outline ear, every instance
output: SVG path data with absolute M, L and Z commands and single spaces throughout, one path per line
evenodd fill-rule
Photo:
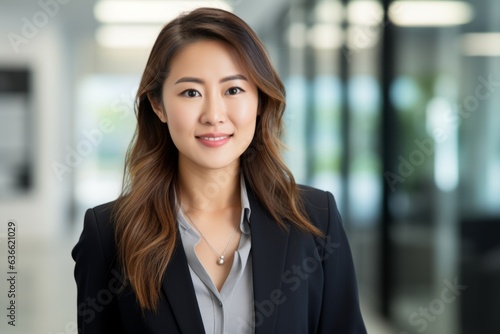
M 164 110 L 163 105 L 156 100 L 149 92 L 147 95 L 153 110 L 155 113 L 163 123 L 167 123 L 167 119 L 166 114 Z

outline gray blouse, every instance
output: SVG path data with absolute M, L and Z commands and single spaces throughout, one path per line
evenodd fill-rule
M 205 330 L 207 334 L 240 334 L 254 333 L 254 313 L 253 290 L 250 225 L 249 227 L 250 207 L 244 180 L 241 177 L 241 197 L 242 211 L 240 221 L 241 237 L 230 272 L 220 292 L 218 290 L 196 255 L 194 248 L 200 240 L 198 232 L 188 223 L 181 210 L 178 210 L 178 221 L 183 247 L 185 252 L 199 307 Z

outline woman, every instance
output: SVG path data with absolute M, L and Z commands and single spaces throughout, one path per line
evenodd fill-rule
M 280 158 L 283 110 L 285 106 L 284 88 L 256 34 L 238 17 L 222 10 L 203 8 L 178 17 L 163 28 L 154 44 L 141 81 L 137 97 L 138 128 L 127 156 L 124 191 L 117 201 L 87 210 L 82 234 L 72 253 L 78 290 L 78 327 L 84 333 L 366 333 L 359 308 L 355 276 L 349 247 L 333 197 L 330 193 L 296 185 L 292 175 Z

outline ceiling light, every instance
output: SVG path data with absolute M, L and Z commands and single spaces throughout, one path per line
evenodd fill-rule
M 492 33 L 469 33 L 462 35 L 461 39 L 461 43 L 463 54 L 470 56 L 500 56 L 500 32 Z
M 210 7 L 223 9 L 228 11 L 232 11 L 232 7 L 225 1 L 213 1 L 209 0 L 201 1 L 160 1 L 156 0 L 144 1 L 133 0 L 127 1 L 105 0 L 96 3 L 94 7 L 94 14 L 97 20 L 104 23 L 166 23 L 179 15 L 180 13 L 193 10 L 200 7 Z
M 470 4 L 462 1 L 395 1 L 390 5 L 389 12 L 390 20 L 396 25 L 406 27 L 428 27 L 451 26 L 465 24 L 471 21 L 473 17 L 473 10 Z
M 98 28 L 96 32 L 96 39 L 100 46 L 111 48 L 151 48 L 163 26 L 160 25 L 150 25 L 142 26 L 136 25 L 132 26 L 128 25 L 105 25 Z
M 375 25 L 383 21 L 384 13 L 382 6 L 379 2 L 373 1 L 364 1 L 353 1 L 348 3 L 347 8 L 347 18 L 348 22 L 352 24 L 363 25 Z

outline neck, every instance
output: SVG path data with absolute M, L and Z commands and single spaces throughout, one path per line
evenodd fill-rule
M 228 208 L 241 205 L 240 186 L 240 177 L 239 164 L 235 164 L 222 169 L 201 169 L 189 164 L 179 162 L 178 176 L 179 174 L 180 203 L 185 211 L 217 211 Z

